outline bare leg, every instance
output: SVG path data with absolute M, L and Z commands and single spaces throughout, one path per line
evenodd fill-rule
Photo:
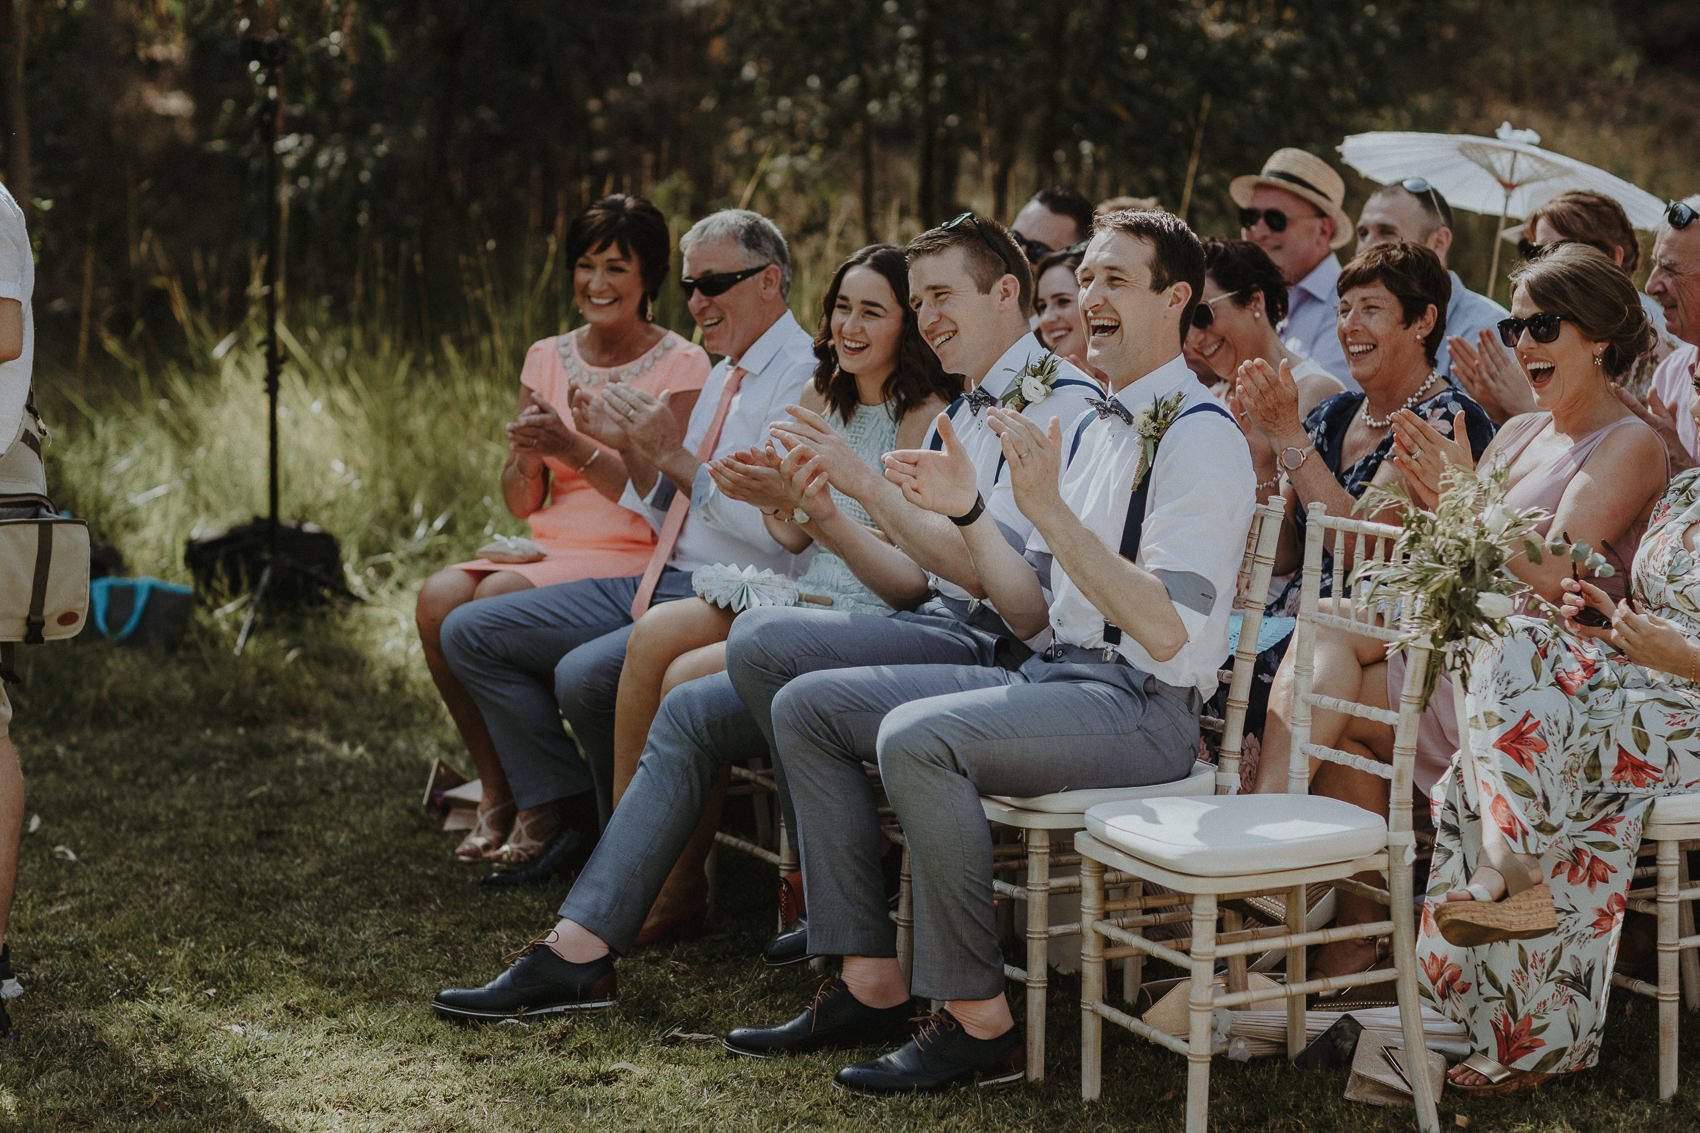
M 698 906 L 707 892 L 706 859 L 713 846 L 714 834 L 718 828 L 729 778 L 729 769 L 723 767 L 697 827 L 657 896 L 645 921 L 646 931 Z M 669 665 L 661 687 L 661 699 L 681 683 L 725 670 L 725 642 L 717 642 L 686 653 Z
M 0 736 L 0 943 L 4 943 L 14 894 L 25 801 L 23 781 L 15 749 L 9 736 Z
M 670 665 L 683 655 L 702 646 L 724 642 L 735 615 L 700 599 L 690 598 L 663 604 L 650 610 L 636 623 L 630 636 L 618 688 L 616 704 L 612 798 L 616 808 L 634 773 L 665 690 L 662 686 Z
M 416 620 L 429 671 L 473 763 L 483 791 L 478 808 L 480 820 L 491 826 L 490 850 L 501 844 L 506 838 L 509 822 L 496 822 L 497 813 L 512 806 L 513 798 L 503 769 L 479 709 L 451 671 L 441 649 L 441 625 L 451 611 L 466 602 L 531 588 L 532 584 L 521 575 L 504 571 L 478 576 L 463 570 L 451 568 L 434 574 L 422 585 L 416 606 Z M 468 842 L 462 842 L 462 850 L 468 849 Z
M 894 957 L 860 957 L 846 956 L 843 961 L 842 979 L 855 999 L 865 1006 L 879 1009 L 895 1007 L 909 1000 L 910 994 L 897 961 Z
M 1385 645 L 1378 640 L 1318 626 L 1313 657 L 1312 692 L 1336 698 L 1385 705 Z M 1272 686 L 1257 775 L 1257 793 L 1284 793 L 1287 789 L 1296 651 L 1289 649 L 1278 670 Z M 1312 708 L 1310 742 L 1338 748 L 1350 717 L 1331 711 Z

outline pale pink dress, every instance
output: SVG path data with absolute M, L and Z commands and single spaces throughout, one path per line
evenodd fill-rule
M 655 532 L 641 516 L 607 499 L 570 466 L 552 457 L 545 458 L 550 483 L 545 504 L 528 518 L 531 538 L 548 550 L 548 558 L 531 563 L 503 564 L 481 559 L 454 565 L 475 574 L 505 571 L 519 574 L 537 587 L 586 578 L 621 577 L 643 573 L 655 543 Z M 633 362 L 614 368 L 592 367 L 583 361 L 576 346 L 577 332 L 541 340 L 529 348 L 520 381 L 554 406 L 571 429 L 567 390 L 572 383 L 594 387 L 621 381 L 657 396 L 668 388 L 675 394 L 700 391 L 711 367 L 706 351 L 670 331 L 656 345 Z
M 1525 474 L 1506 494 L 1507 505 L 1519 509 L 1539 508 L 1555 513 L 1567 486 L 1599 444 L 1616 429 L 1638 420 L 1627 416 L 1578 440 L 1560 457 Z M 1443 676 L 1420 721 L 1415 768 L 1415 787 L 1426 796 L 1450 765 L 1460 746 L 1450 678 Z M 1624 595 L 1629 577 L 1629 569 L 1646 526 L 1639 522 L 1626 532 L 1621 542 L 1594 549 L 1603 554 L 1616 573 L 1610 578 L 1592 580 L 1615 601 Z M 1516 417 L 1504 427 L 1494 463 L 1509 466 L 1551 420 L 1551 413 L 1539 412 Z M 1387 672 L 1389 703 L 1396 704 L 1405 676 L 1405 656 L 1400 652 L 1388 660 Z M 1546 536 L 1550 519 L 1537 529 Z

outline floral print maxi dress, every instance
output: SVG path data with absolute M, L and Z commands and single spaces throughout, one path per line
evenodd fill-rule
M 1421 991 L 1435 1006 L 1469 1028 L 1473 1046 L 1509 1068 L 1554 1074 L 1584 1069 L 1596 1063 L 1626 895 L 1647 809 L 1655 795 L 1700 787 L 1700 685 L 1630 663 L 1605 644 L 1572 636 L 1537 618 L 1519 616 L 1506 636 L 1484 648 L 1473 666 L 1467 703 L 1479 788 L 1476 808 L 1462 795 L 1458 760 L 1437 786 L 1434 802 L 1437 841 L 1417 948 Z M 1544 937 L 1465 948 L 1448 944 L 1435 928 L 1431 910 L 1447 891 L 1463 887 L 1479 862 L 1481 813 L 1484 808 L 1514 852 L 1538 856 L 1556 907 L 1558 928 Z M 1634 562 L 1633 589 L 1647 611 L 1666 619 L 1693 639 L 1700 639 L 1700 561 L 1684 545 L 1685 533 L 1700 520 L 1700 468 L 1677 476 L 1659 500 Z

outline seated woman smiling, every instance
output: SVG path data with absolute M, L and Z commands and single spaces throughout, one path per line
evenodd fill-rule
M 1507 504 L 1517 508 L 1543 508 L 1553 516 L 1541 532 L 1561 533 L 1600 550 L 1619 572 L 1601 584 L 1621 595 L 1625 572 L 1654 501 L 1668 480 L 1662 443 L 1655 432 L 1620 403 L 1609 385 L 1643 350 L 1653 334 L 1626 275 L 1600 252 L 1579 244 L 1556 248 L 1513 274 L 1513 318 L 1502 323 L 1540 409 L 1509 421 L 1482 457 L 1483 465 L 1507 467 Z M 1387 658 L 1380 643 L 1324 628 L 1316 636 L 1314 689 L 1318 694 L 1360 698 L 1388 707 L 1403 677 L 1403 653 Z M 1414 413 L 1395 413 L 1396 461 L 1419 502 L 1436 499 L 1441 472 L 1448 463 L 1472 466 L 1468 452 Z M 1450 687 L 1442 685 L 1429 704 L 1418 740 L 1416 784 L 1426 796 L 1459 748 Z M 1277 675 L 1256 789 L 1285 791 L 1290 738 L 1291 664 Z M 1317 710 L 1313 712 L 1312 741 L 1385 761 L 1391 757 L 1392 729 Z M 1317 773 L 1311 790 L 1379 812 L 1385 811 L 1385 786 L 1371 775 L 1330 764 Z M 1556 604 L 1571 573 L 1568 559 L 1547 555 L 1539 565 L 1519 558 L 1512 568 L 1540 598 Z M 1374 960 L 1365 941 L 1318 949 L 1316 966 L 1329 974 L 1360 969 Z M 1338 907 L 1341 923 L 1361 923 L 1375 917 L 1377 905 L 1364 898 L 1341 894 Z

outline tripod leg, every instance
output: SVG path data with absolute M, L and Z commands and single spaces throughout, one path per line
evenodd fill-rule
M 249 602 L 248 609 L 234 648 L 234 654 L 240 656 L 243 652 L 247 641 L 253 628 L 264 601 L 273 572 L 274 560 L 268 555 L 257 584 Z

